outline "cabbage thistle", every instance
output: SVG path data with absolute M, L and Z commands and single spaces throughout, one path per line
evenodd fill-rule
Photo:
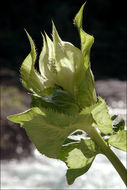
M 110 148 L 110 146 L 113 146 L 124 151 L 127 151 L 126 142 L 126 130 L 124 130 L 124 122 L 120 121 L 117 125 L 113 125 L 113 121 L 116 117 L 110 117 L 105 101 L 100 97 L 96 97 L 93 75 L 90 66 L 90 50 L 95 38 L 83 31 L 82 24 L 83 11 L 85 4 L 84 4 L 75 17 L 74 21 L 79 33 L 81 42 L 81 49 L 79 49 L 69 42 L 62 41 L 55 27 L 54 23 L 52 23 L 52 39 L 50 39 L 46 33 L 42 34 L 43 42 L 43 47 L 39 59 L 39 72 L 35 69 L 36 53 L 35 46 L 29 34 L 26 32 L 30 42 L 31 47 L 31 51 L 22 64 L 20 72 L 21 72 L 22 84 L 31 94 L 32 101 L 31 102 L 30 109 L 22 113 L 9 116 L 8 119 L 24 127 L 29 137 L 41 153 L 51 158 L 59 159 L 65 162 L 68 168 L 66 176 L 67 178 L 68 184 L 72 184 L 77 177 L 87 172 L 95 158 L 97 154 L 104 154 L 111 162 L 125 183 L 126 185 L 126 170 L 120 161 Z M 80 137 L 79 140 L 76 140 L 77 133 Z

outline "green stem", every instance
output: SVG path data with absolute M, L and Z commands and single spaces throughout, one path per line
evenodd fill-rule
M 96 128 L 92 127 L 92 129 L 90 129 L 87 131 L 89 136 L 98 144 L 100 148 L 102 153 L 108 158 L 118 173 L 125 184 L 127 187 L 127 170 L 119 159 L 110 148 L 108 145 L 97 131 Z

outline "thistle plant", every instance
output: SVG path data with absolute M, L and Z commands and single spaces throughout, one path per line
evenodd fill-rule
M 127 132 L 124 128 L 125 123 L 121 120 L 118 124 L 113 124 L 117 116 L 110 117 L 106 103 L 101 97 L 97 97 L 94 85 L 94 79 L 90 65 L 90 53 L 91 47 L 94 41 L 94 37 L 85 32 L 82 27 L 83 11 L 85 4 L 85 2 L 79 11 L 76 15 L 74 21 L 79 33 L 81 42 L 81 49 L 79 49 L 69 42 L 62 41 L 55 27 L 54 23 L 52 23 L 52 39 L 50 39 L 46 33 L 42 34 L 43 42 L 43 47 L 39 59 L 39 72 L 35 69 L 36 51 L 34 43 L 29 35 L 26 31 L 31 47 L 31 51 L 22 64 L 20 71 L 23 86 L 29 91 L 32 99 L 30 109 L 26 110 L 25 112 L 9 116 L 8 119 L 16 123 L 19 123 L 26 131 L 29 137 L 40 153 L 50 158 L 59 159 L 66 163 L 68 169 L 66 175 L 68 184 L 72 184 L 76 178 L 82 175 L 88 171 L 97 155 L 102 154 L 106 156 L 112 164 L 121 177 L 125 184 L 127 184 L 127 171 L 121 162 L 111 149 L 112 146 L 123 151 L 127 151 L 126 138 Z M 80 137 L 77 141 L 77 133 Z

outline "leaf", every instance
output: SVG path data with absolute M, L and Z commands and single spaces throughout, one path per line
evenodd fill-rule
M 38 94 L 41 94 L 41 91 L 44 90 L 45 86 L 47 83 L 47 79 L 43 78 L 35 69 L 34 66 L 36 58 L 36 52 L 34 43 L 31 38 L 29 34 L 26 31 L 29 40 L 30 42 L 31 47 L 31 51 L 28 56 L 27 56 L 22 64 L 20 71 L 22 79 L 22 83 L 23 85 L 26 89 Z
M 112 121 L 108 112 L 108 109 L 106 104 L 104 100 L 100 97 L 98 97 L 98 100 L 97 105 L 92 111 L 92 115 L 96 123 L 98 128 L 102 133 L 107 134 L 111 133 L 113 132 L 112 125 Z
M 76 94 L 76 96 L 75 94 L 77 102 L 81 108 L 85 108 L 95 104 L 96 102 L 96 94 L 94 86 L 94 82 L 91 71 L 90 72 L 90 68 L 89 67 L 86 71 L 86 72 L 83 79 L 77 89 Z
M 68 137 L 64 142 L 63 145 L 67 145 L 71 143 L 75 143 L 74 142 L 76 143 L 77 142 L 78 144 L 79 140 L 75 140 Z
M 125 124 L 125 122 L 122 118 L 117 124 L 113 125 L 113 129 L 116 133 L 117 132 L 120 130 L 124 130 Z
M 113 122 L 113 128 L 114 132 L 118 132 L 120 130 L 124 130 L 125 126 L 125 121 L 124 120 L 119 118 L 118 115 L 113 115 L 111 118 Z
M 108 143 L 116 148 L 118 148 L 119 149 L 127 152 L 127 130 L 122 130 L 118 131 L 115 135 L 111 135 L 109 139 L 108 138 Z
M 112 121 L 114 121 L 118 116 L 119 115 L 114 115 L 111 117 Z
M 108 112 L 108 109 L 106 104 L 104 100 L 100 97 L 98 97 L 97 103 L 94 105 L 83 110 L 82 113 L 85 114 L 91 113 L 95 123 L 92 125 L 99 129 L 102 133 L 107 134 L 108 134 L 113 132 L 112 125 L 112 121 Z
M 44 97 L 38 96 L 33 94 L 32 96 L 32 100 L 31 107 L 37 107 L 44 108 L 42 107 L 46 108 L 51 109 L 60 113 L 68 114 L 69 115 L 73 115 L 78 113 L 79 112 L 79 108 L 75 103 L 74 99 L 73 99 L 72 95 L 65 91 L 61 90 L 55 90 L 53 94 L 49 96 Z
M 52 110 L 44 109 L 40 109 L 36 107 L 20 114 L 9 116 L 8 119 L 16 123 L 20 123 L 25 129 L 29 137 L 35 145 L 38 150 L 43 154 L 44 154 L 49 157 L 54 158 L 59 158 L 60 150 L 62 145 L 69 135 L 70 134 L 74 131 L 78 129 L 87 130 L 88 127 L 88 131 L 90 126 L 92 126 L 92 119 L 90 115 L 85 115 L 85 117 L 82 115 L 78 114 L 75 116 L 70 116 L 56 112 Z
M 73 149 L 69 156 L 68 161 L 70 165 L 71 169 L 69 168 L 67 171 L 66 177 L 67 177 L 68 184 L 71 185 L 77 177 L 81 176 L 82 175 L 88 171 L 94 159 L 94 157 L 92 158 L 87 159 L 79 149 Z M 77 163 L 79 164 L 76 169 L 76 163 Z M 74 169 L 73 167 L 74 165 Z
M 94 156 L 96 156 L 96 154 L 101 153 L 100 149 L 99 148 L 95 142 L 93 140 L 89 139 L 81 139 L 80 148 L 81 149 L 83 153 L 86 158 L 90 158 Z
M 85 110 L 78 114 L 74 115 L 69 115 L 57 112 L 53 110 L 50 106 L 45 109 L 41 107 L 44 105 L 38 105 L 40 104 L 40 100 L 36 100 L 35 102 L 35 106 L 39 106 L 31 109 L 27 111 L 20 114 L 9 116 L 8 119 L 16 123 L 19 123 L 25 128 L 28 135 L 39 151 L 49 157 L 58 158 L 61 147 L 64 142 L 71 133 L 79 129 L 80 129 L 86 132 L 89 136 L 92 132 L 93 124 L 101 130 L 102 131 L 106 133 L 108 133 L 112 130 L 110 128 L 109 121 L 105 119 L 108 118 L 105 106 L 103 106 L 103 100 L 102 103 L 97 104 L 94 109 L 90 108 L 85 111 Z M 98 108 L 99 105 L 102 110 L 98 111 L 97 106 Z M 103 120 L 105 120 L 105 124 L 103 121 L 103 126 L 101 122 Z M 95 122 L 98 124 L 97 126 L 94 124 Z M 63 98 L 67 98 L 66 96 L 64 97 L 63 95 Z M 92 111 L 95 109 L 96 109 L 96 111 Z
M 62 147 L 60 157 L 60 159 L 66 163 L 69 169 L 67 171 L 67 175 L 66 173 L 67 180 L 69 185 L 73 183 L 76 178 L 82 175 L 87 172 L 91 165 L 95 157 L 100 151 L 97 149 L 97 145 L 90 139 L 83 139 L 78 143 L 73 143 Z
M 48 87 L 50 88 L 45 88 L 42 92 L 42 96 L 49 96 L 53 94 L 56 89 L 55 87 Z M 35 95 L 34 93 L 33 95 Z M 38 95 L 38 97 L 39 97 L 39 96 Z

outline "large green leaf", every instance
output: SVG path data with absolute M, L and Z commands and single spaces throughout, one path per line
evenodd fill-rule
M 82 113 L 85 114 L 91 113 L 94 120 L 94 122 L 93 126 L 94 126 L 99 129 L 102 133 L 107 134 L 112 134 L 113 131 L 112 126 L 112 121 L 108 112 L 108 109 L 106 104 L 104 100 L 100 97 L 98 97 L 97 102 L 96 104 L 83 110 Z
M 90 158 L 86 158 L 81 151 L 82 150 L 77 149 L 73 149 L 70 153 L 69 151 L 69 156 L 67 162 L 68 160 L 68 164 L 70 168 L 67 171 L 66 177 L 67 177 L 68 184 L 71 185 L 77 177 L 81 176 L 82 175 L 88 171 L 91 166 L 92 163 L 94 159 L 94 157 Z
M 108 143 L 116 148 L 118 148 L 119 149 L 127 152 L 127 130 L 121 130 L 119 131 L 115 134 L 110 136 L 109 140 L 108 138 Z
M 98 97 L 98 101 L 95 108 L 91 111 L 94 121 L 95 119 L 96 126 L 102 133 L 107 134 L 111 134 L 113 132 L 112 125 L 112 120 L 111 120 L 107 106 L 104 100 L 100 97 Z
M 96 144 L 90 139 L 83 139 L 78 143 L 73 143 L 66 145 L 63 146 L 61 150 L 60 159 L 66 163 L 69 169 L 68 168 L 66 176 L 67 178 L 68 184 L 72 184 L 76 178 L 82 175 L 88 171 L 96 155 L 96 154 L 100 153 L 99 149 L 98 149 Z
M 56 112 L 53 110 L 34 108 L 31 109 L 27 111 L 17 115 L 9 116 L 8 119 L 16 123 L 20 123 L 25 129 L 28 135 L 39 151 L 49 157 L 56 158 L 60 157 L 59 156 L 60 151 L 61 147 L 65 140 L 69 135 L 69 134 L 78 129 L 81 129 L 85 131 L 89 130 L 89 127 L 92 126 L 92 122 L 93 122 L 92 118 L 90 114 L 84 116 L 82 115 L 70 116 Z
M 41 108 L 36 107 L 29 110 L 20 114 L 9 116 L 8 119 L 16 123 L 20 123 L 26 130 L 28 135 L 37 148 L 41 153 L 46 155 L 50 157 L 57 158 L 62 145 L 69 135 L 73 132 L 78 129 L 84 130 L 90 136 L 93 126 L 98 127 L 103 133 L 107 133 L 111 132 L 111 128 L 110 124 L 108 127 L 109 121 L 109 120 L 104 118 L 109 117 L 105 114 L 107 113 L 105 109 L 106 109 L 103 102 L 96 105 L 94 109 L 90 107 L 90 110 L 85 110 L 78 114 L 72 116 L 70 115 L 59 113 L 58 110 L 51 109 L 50 105 L 47 109 L 42 108 L 41 104 L 40 106 L 39 106 L 40 100 L 39 103 L 35 101 L 35 105 Z M 100 107 L 100 111 L 98 111 L 97 107 Z M 101 120 L 104 120 L 103 124 L 103 126 Z

